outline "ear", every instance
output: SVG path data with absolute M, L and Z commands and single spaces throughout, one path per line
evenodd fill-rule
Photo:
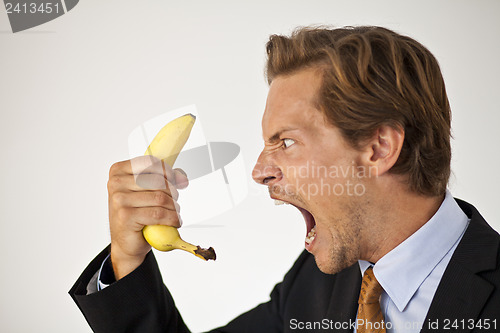
M 383 125 L 378 128 L 374 136 L 366 144 L 366 148 L 362 154 L 363 164 L 367 166 L 372 170 L 374 175 L 381 176 L 391 169 L 396 162 L 400 154 L 404 140 L 404 131 L 401 127 L 395 128 L 387 125 Z

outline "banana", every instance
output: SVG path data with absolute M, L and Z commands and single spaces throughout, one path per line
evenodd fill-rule
M 182 240 L 176 227 L 157 225 L 155 226 L 146 226 L 143 230 L 143 234 L 149 244 L 158 250 L 163 251 L 170 251 L 176 249 L 180 249 L 189 252 L 202 259 L 207 260 L 215 260 L 216 258 L 215 252 L 211 246 L 209 249 L 204 249 L 199 246 L 196 246 Z
M 160 130 L 146 150 L 145 155 L 151 155 L 156 157 L 172 167 L 180 152 L 188 139 L 196 119 L 195 115 L 187 114 L 173 120 L 167 124 Z M 216 260 L 216 255 L 213 248 L 206 249 L 193 245 L 182 240 L 176 227 L 161 225 L 148 225 L 143 228 L 143 235 L 146 240 L 151 246 L 160 251 L 170 251 L 176 249 L 180 249 L 189 252 L 202 259 L 207 260 Z

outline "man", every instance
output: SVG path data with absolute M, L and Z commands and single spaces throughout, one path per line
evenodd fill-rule
M 380 27 L 349 27 L 338 29 L 306 28 L 297 30 L 291 37 L 272 35 L 267 45 L 267 75 L 270 88 L 262 124 L 265 146 L 253 171 L 254 180 L 268 187 L 272 198 L 294 205 L 303 213 L 307 228 L 304 251 L 281 283 L 274 288 L 269 302 L 260 305 L 213 332 L 289 332 L 298 331 L 387 332 L 498 331 L 500 323 L 500 291 L 499 236 L 470 204 L 453 198 L 446 189 L 450 171 L 450 108 L 438 63 L 429 51 L 415 40 Z M 170 189 L 160 189 L 165 180 L 162 168 L 142 157 L 116 164 L 110 169 L 109 194 L 111 245 L 90 264 L 70 292 L 95 332 L 189 332 L 163 283 L 153 255 L 140 233 L 144 225 L 157 224 L 180 226 L 176 211 L 177 188 L 186 187 L 187 181 L 182 172 L 166 169 L 166 178 Z M 132 164 L 139 167 L 157 190 L 146 190 L 136 184 Z

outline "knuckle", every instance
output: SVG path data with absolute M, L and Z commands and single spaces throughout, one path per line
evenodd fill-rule
M 125 201 L 125 194 L 121 192 L 116 192 L 111 195 L 111 203 L 115 206 L 123 206 Z
M 116 175 L 111 175 L 108 181 L 108 189 L 111 190 L 117 187 L 118 184 L 120 183 L 121 179 L 120 177 Z
M 120 162 L 115 162 L 115 163 L 111 165 L 109 172 L 110 179 L 114 174 L 116 174 L 120 168 Z
M 151 209 L 151 217 L 156 220 L 160 220 L 164 218 L 165 218 L 166 214 L 165 210 L 159 207 L 155 207 Z
M 154 203 L 159 206 L 165 206 L 167 203 L 168 205 L 168 195 L 165 193 L 161 191 L 158 191 L 154 192 Z

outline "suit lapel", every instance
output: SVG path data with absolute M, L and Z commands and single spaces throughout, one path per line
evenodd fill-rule
M 457 265 L 454 265 L 448 269 L 443 277 L 435 295 L 421 331 L 422 333 L 429 332 L 444 331 L 447 325 L 447 329 L 453 331 L 453 326 L 454 320 L 462 329 L 463 319 L 466 326 L 469 320 L 476 320 L 486 301 L 494 288 L 489 282 Z M 469 332 L 470 330 L 463 331 L 461 328 L 460 332 Z
M 462 325 L 461 319 L 465 321 L 466 329 L 468 320 L 476 320 L 484 305 L 494 288 L 491 284 L 480 276 L 480 272 L 496 268 L 496 256 L 499 244 L 498 239 L 494 233 L 474 207 L 457 199 L 458 203 L 471 220 L 469 225 L 462 239 L 450 261 L 441 280 L 430 307 L 421 333 L 444 331 L 444 326 L 448 321 L 450 330 L 453 330 L 452 324 L 457 319 L 461 332 L 470 332 L 470 330 L 462 330 Z
M 357 262 L 356 264 L 348 268 L 337 274 L 336 282 L 332 291 L 332 294 L 327 312 L 326 318 L 330 318 L 333 322 L 343 326 L 339 330 L 335 330 L 335 332 L 353 332 L 351 323 L 355 321 L 358 305 L 357 303 L 359 295 L 361 283 L 361 275 L 359 265 Z

